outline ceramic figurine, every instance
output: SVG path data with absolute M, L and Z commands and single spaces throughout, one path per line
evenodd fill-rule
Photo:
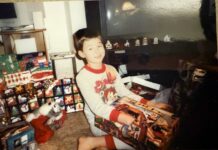
M 124 45 L 126 47 L 130 47 L 130 44 L 128 40 L 127 39 Z
M 165 35 L 164 40 L 164 42 L 171 42 L 171 39 L 169 35 Z
M 148 40 L 146 36 L 145 38 L 144 36 L 142 45 L 148 45 Z
M 110 41 L 108 39 L 105 45 L 106 49 L 112 49 L 112 45 Z
M 135 46 L 140 46 L 140 41 L 141 40 L 137 39 L 135 41 Z
M 117 42 L 116 41 L 113 45 L 113 46 L 115 49 L 119 49 L 120 48 L 120 44 Z
M 153 44 L 158 44 L 158 38 L 156 36 L 153 40 Z

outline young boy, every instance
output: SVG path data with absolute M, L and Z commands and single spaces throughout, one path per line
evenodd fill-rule
M 154 105 L 160 108 L 166 108 L 167 105 L 160 103 L 155 103 L 151 101 L 148 101 L 128 90 L 122 82 L 121 78 L 116 70 L 113 66 L 109 65 L 103 64 L 103 59 L 105 55 L 105 49 L 101 39 L 100 35 L 86 28 L 78 30 L 73 36 L 74 43 L 78 56 L 86 62 L 86 65 L 81 69 L 76 78 L 77 83 L 80 90 L 85 100 L 85 106 L 84 111 L 89 123 L 92 133 L 97 137 L 80 137 L 78 150 L 85 150 L 97 148 L 114 149 L 134 149 L 120 140 L 110 135 L 108 135 L 104 132 L 96 127 L 95 128 L 94 122 L 95 114 L 108 120 L 115 121 L 119 122 L 123 124 L 130 125 L 134 122 L 135 118 L 127 114 L 120 112 L 116 110 L 111 106 L 109 104 L 114 101 L 121 97 L 126 96 L 150 105 Z

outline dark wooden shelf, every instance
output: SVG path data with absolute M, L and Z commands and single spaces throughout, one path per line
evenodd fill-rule
M 177 42 L 173 42 L 167 43 L 163 42 L 156 45 L 152 44 L 144 46 L 140 46 L 136 47 L 136 46 L 125 48 L 123 48 L 121 53 L 118 52 L 122 50 L 107 50 L 106 53 L 108 63 L 113 65 L 117 67 L 118 66 L 122 64 L 126 64 L 129 71 L 146 70 L 177 70 L 179 64 L 179 60 L 194 61 L 205 61 L 205 64 L 207 63 L 206 61 L 210 61 L 214 59 L 214 55 L 216 51 L 216 44 L 211 44 L 210 42 L 206 41 L 175 41 Z M 216 71 L 216 67 L 212 67 L 213 70 L 214 68 Z M 211 68 L 210 66 L 207 68 Z

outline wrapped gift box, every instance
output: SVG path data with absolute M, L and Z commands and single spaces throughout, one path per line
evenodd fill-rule
M 16 55 L 12 54 L 10 55 L 0 55 L 0 78 L 3 78 L 3 75 L 6 74 L 16 73 L 16 72 L 20 71 L 19 65 L 17 59 L 16 60 Z
M 179 118 L 175 117 L 172 113 L 153 107 L 143 104 L 127 97 L 124 97 L 111 104 L 118 110 L 127 113 L 135 117 L 136 121 L 130 126 L 128 126 L 115 122 L 109 121 L 98 116 L 96 116 L 95 121 L 95 126 L 108 133 L 113 135 L 129 145 L 138 149 L 148 148 L 149 149 L 161 149 L 169 144 L 171 140 L 175 134 L 179 123 Z
M 49 63 L 48 62 L 47 57 L 46 59 L 46 54 L 42 52 L 35 52 L 33 53 L 18 54 L 17 56 L 17 58 L 19 65 L 19 66 L 22 72 L 23 71 L 30 70 L 36 67 L 41 67 L 39 68 L 47 67 Z
M 18 85 L 23 85 L 29 83 L 31 80 L 31 75 L 30 71 L 23 71 L 21 72 L 14 73 L 12 74 L 8 74 L 4 75 L 5 83 L 6 81 L 6 86 L 10 88 L 10 87 L 14 87 Z

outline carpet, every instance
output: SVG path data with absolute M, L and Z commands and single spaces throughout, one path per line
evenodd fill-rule
M 76 112 L 67 114 L 67 117 L 63 125 L 60 129 L 56 130 L 54 136 L 45 143 L 37 145 L 40 150 L 77 150 L 77 142 L 79 137 L 82 136 L 87 136 L 92 135 L 91 131 L 90 131 L 88 123 L 84 115 L 83 111 L 79 111 L 81 112 Z

